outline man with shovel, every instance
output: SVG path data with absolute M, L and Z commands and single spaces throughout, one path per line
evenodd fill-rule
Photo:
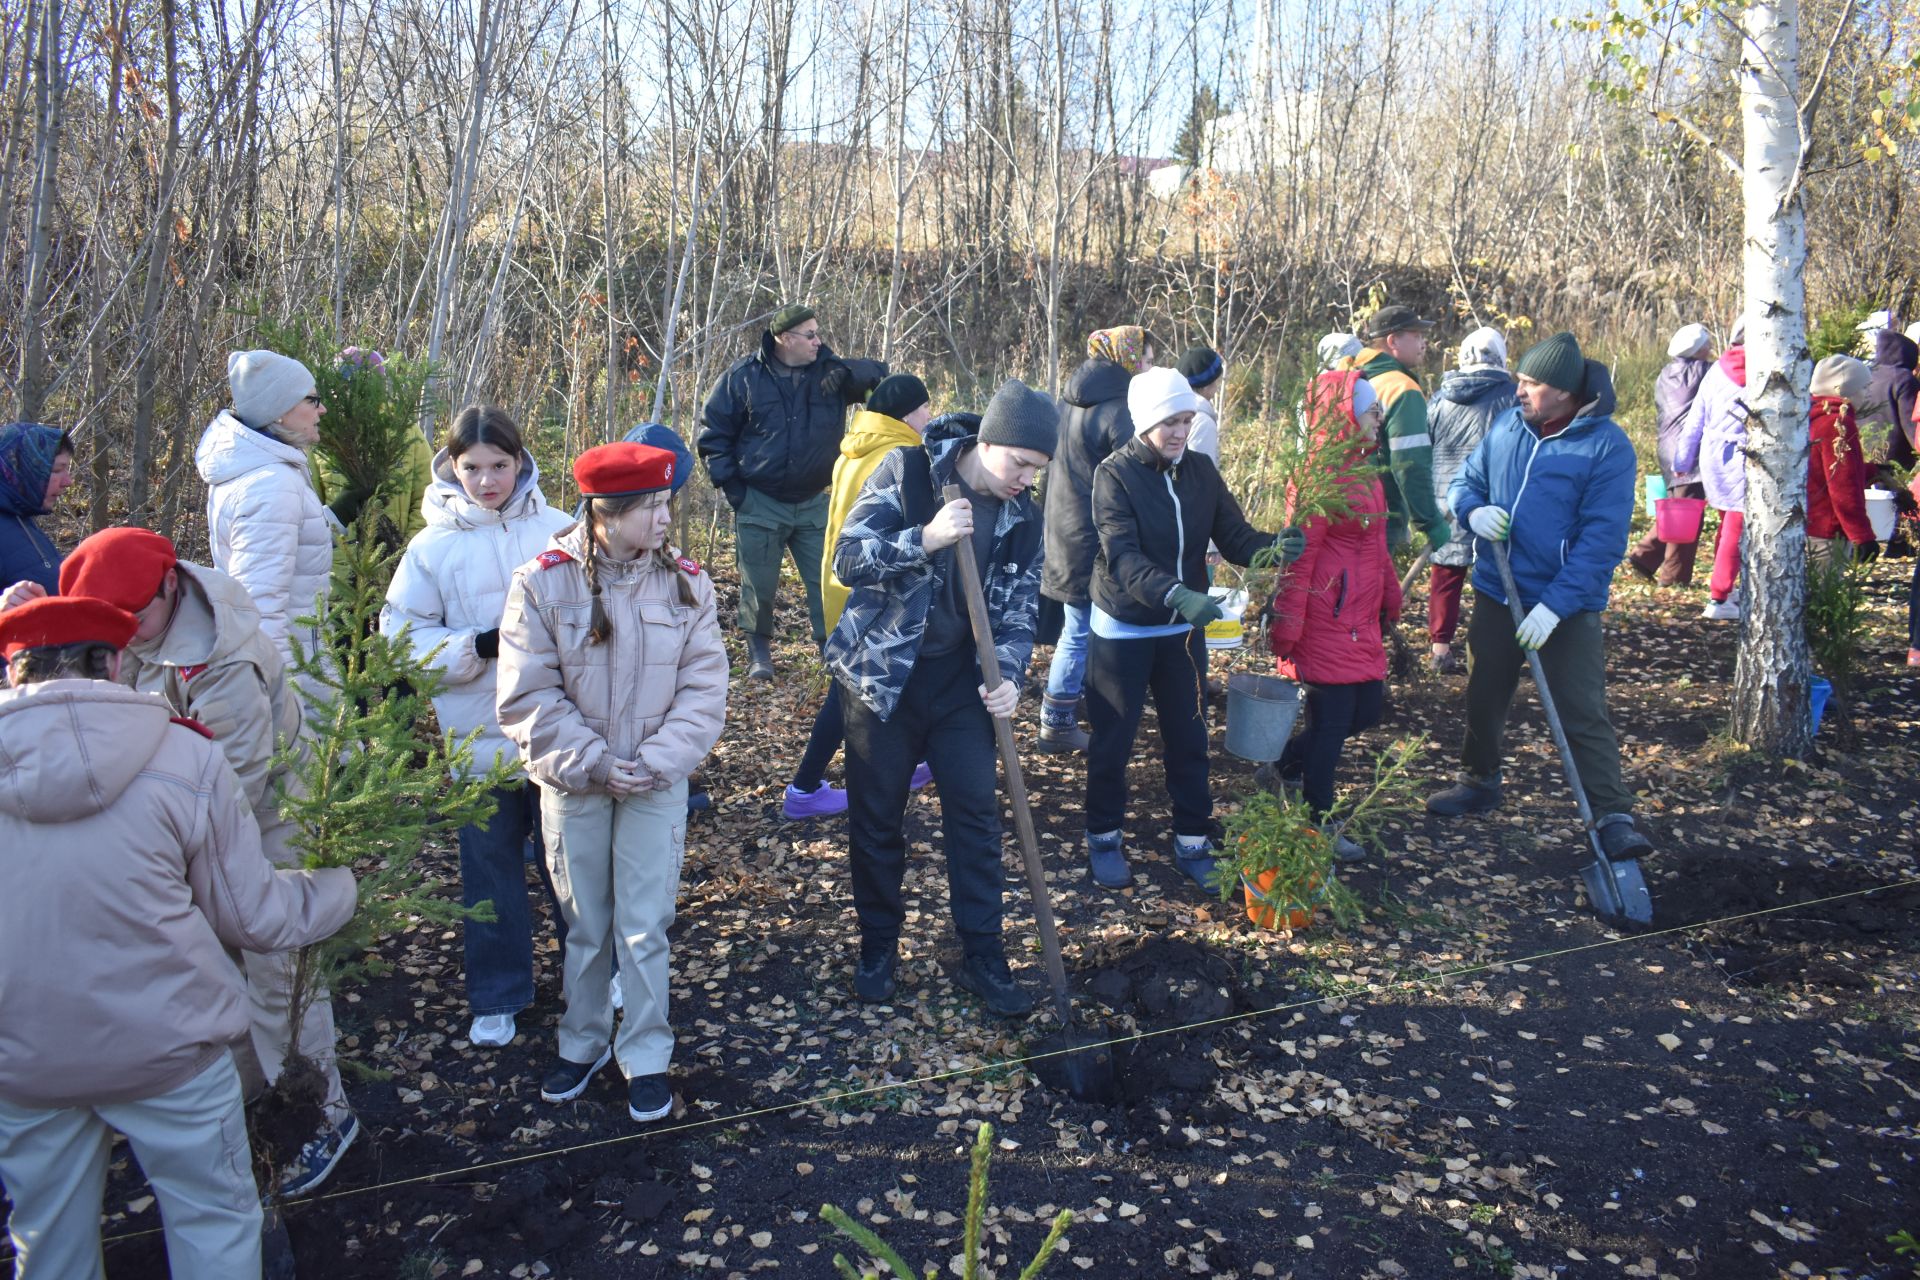
M 975 435 L 928 435 L 924 448 L 896 448 L 878 465 L 844 520 L 832 560 L 833 575 L 852 591 L 824 651 L 829 669 L 843 686 L 850 871 L 861 940 L 853 991 L 864 1002 L 885 1003 L 895 992 L 898 941 L 905 917 L 902 887 L 906 864 L 904 811 L 916 762 L 927 761 L 939 786 L 951 907 L 964 958 L 954 978 L 998 1017 L 1025 1017 L 1035 1002 L 1010 973 L 1002 941 L 1002 847 L 993 716 L 1009 717 L 1022 687 L 1032 647 L 1042 553 L 1040 513 L 1028 490 L 1056 449 L 1058 415 L 1052 399 L 1011 379 L 994 394 Z M 992 641 L 1002 683 L 989 692 L 979 662 L 955 549 L 969 540 L 983 579 Z M 961 497 L 946 502 L 941 495 L 944 485 L 959 485 Z
M 1635 497 L 1636 458 L 1630 441 L 1611 416 L 1616 402 L 1607 366 L 1583 357 L 1574 335 L 1561 332 L 1531 347 L 1516 365 L 1518 406 L 1498 417 L 1454 480 L 1447 497 L 1454 516 L 1476 536 L 1466 726 L 1460 781 L 1427 799 L 1427 811 L 1450 818 L 1500 808 L 1503 732 L 1527 650 L 1537 650 L 1604 850 L 1615 861 L 1631 860 L 1651 851 L 1651 841 L 1633 824 L 1633 796 L 1622 781 L 1617 741 L 1607 713 L 1601 614 L 1607 606 L 1611 576 L 1624 554 Z M 1516 629 L 1492 546 L 1504 542 L 1525 618 Z

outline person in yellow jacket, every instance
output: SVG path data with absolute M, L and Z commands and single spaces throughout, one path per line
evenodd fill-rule
M 833 574 L 833 552 L 842 526 L 869 476 L 895 447 L 919 447 L 932 416 L 929 394 L 921 378 L 901 372 L 884 378 L 869 395 L 866 408 L 857 414 L 843 437 L 831 481 L 821 577 L 825 622 L 829 634 L 837 624 L 851 591 Z M 848 806 L 845 790 L 826 783 L 825 771 L 841 745 L 845 731 L 837 681 L 830 681 L 827 695 L 815 718 L 807 747 L 783 797 L 783 815 L 794 820 L 843 814 Z M 931 779 L 924 763 L 915 772 L 912 785 L 917 789 Z

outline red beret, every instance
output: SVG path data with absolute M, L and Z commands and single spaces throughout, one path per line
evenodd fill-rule
M 144 528 L 118 527 L 100 531 L 83 540 L 62 564 L 59 579 L 60 595 L 83 596 L 105 601 L 133 614 L 144 608 L 157 596 L 167 571 L 178 563 L 174 546 L 167 538 Z
M 106 644 L 122 650 L 131 639 L 138 625 L 132 614 L 102 600 L 89 597 L 52 596 L 37 598 L 0 614 L 0 658 L 11 660 L 17 653 L 29 649 L 87 643 Z
M 640 495 L 670 489 L 674 478 L 675 456 L 668 450 L 623 441 L 594 447 L 582 453 L 573 463 L 573 475 L 583 498 L 610 498 Z

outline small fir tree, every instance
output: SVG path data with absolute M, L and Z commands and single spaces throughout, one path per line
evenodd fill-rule
M 393 557 L 370 534 L 371 513 L 366 513 L 336 555 L 325 627 L 329 650 L 311 653 L 295 643 L 294 682 L 304 705 L 306 730 L 300 742 L 283 746 L 281 757 L 295 781 L 281 798 L 281 814 L 297 827 L 292 843 L 306 868 L 353 867 L 359 884 L 359 907 L 350 923 L 331 938 L 302 949 L 296 965 L 290 1020 L 297 1036 L 304 1011 L 319 992 L 363 982 L 388 971 L 376 948 L 385 937 L 420 926 L 438 927 L 468 918 L 491 919 L 491 902 L 471 909 L 436 895 L 418 860 L 427 843 L 492 814 L 491 790 L 514 782 L 516 770 L 498 761 L 484 771 L 472 771 L 474 733 L 462 739 L 433 731 L 430 700 L 441 687 L 440 673 L 415 657 L 405 635 L 387 637 L 376 626 Z M 290 1058 L 312 1048 L 294 1043 Z

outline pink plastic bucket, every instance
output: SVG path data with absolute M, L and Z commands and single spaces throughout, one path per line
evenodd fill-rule
M 1697 541 L 1702 526 L 1706 504 L 1705 499 L 1669 497 L 1655 501 L 1655 530 L 1659 541 L 1670 543 L 1689 543 Z

